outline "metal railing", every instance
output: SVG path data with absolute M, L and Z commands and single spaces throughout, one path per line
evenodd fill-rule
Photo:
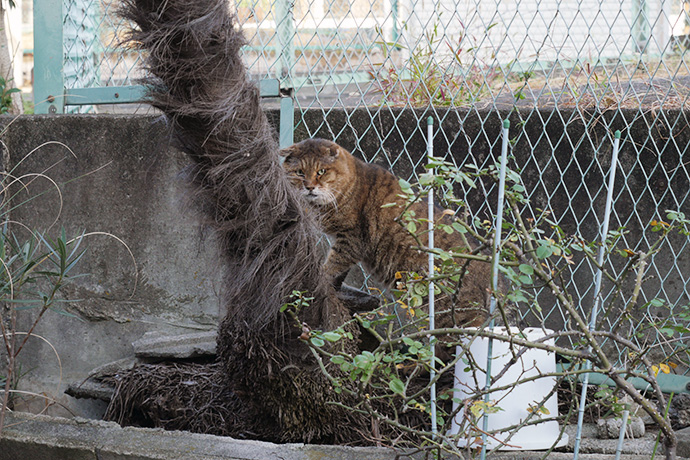
M 36 114 L 61 113 L 68 111 L 92 111 L 94 106 L 109 104 L 132 104 L 146 102 L 146 87 L 134 83 L 141 73 L 137 66 L 141 58 L 137 52 L 129 52 L 120 46 L 123 23 L 114 16 L 114 2 L 93 0 L 34 0 L 35 59 L 34 74 L 34 110 Z M 279 142 L 282 147 L 293 143 L 293 118 L 294 104 L 290 92 L 282 89 L 278 79 L 265 78 L 259 81 L 260 97 L 280 100 Z

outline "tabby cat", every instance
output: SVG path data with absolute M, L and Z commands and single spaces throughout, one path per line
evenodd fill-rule
M 285 149 L 280 153 L 285 157 L 284 166 L 292 183 L 301 190 L 304 197 L 321 215 L 324 230 L 333 243 L 323 268 L 338 289 L 354 264 L 361 262 L 367 272 L 387 288 L 393 285 L 399 272 L 427 273 L 428 267 L 428 253 L 419 249 L 419 242 L 398 222 L 406 203 L 397 177 L 378 165 L 366 163 L 354 157 L 345 149 L 333 142 L 321 139 L 308 139 Z M 454 314 L 437 318 L 437 327 L 449 327 L 455 324 L 465 326 L 479 326 L 485 321 L 491 281 L 491 265 L 481 261 L 470 261 L 466 266 L 466 274 L 451 306 L 448 299 L 443 303 L 446 308 L 453 308 Z M 435 246 L 443 249 L 460 248 L 469 251 L 458 233 L 436 232 Z M 419 219 L 428 216 L 427 202 L 416 202 L 410 208 Z M 419 240 L 424 244 L 428 242 L 426 233 L 420 233 Z M 445 214 L 443 219 L 451 219 Z

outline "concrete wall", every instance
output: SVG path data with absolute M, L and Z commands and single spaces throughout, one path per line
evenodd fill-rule
M 60 357 L 59 363 L 49 345 L 35 338 L 21 354 L 22 370 L 21 389 L 47 393 L 79 415 L 99 416 L 104 407 L 65 396 L 62 392 L 68 383 L 82 381 L 94 367 L 133 355 L 132 343 L 148 331 L 175 334 L 215 330 L 220 311 L 220 267 L 216 261 L 214 239 L 188 201 L 183 170 L 187 162 L 169 143 L 167 128 L 160 118 L 153 116 L 72 115 L 0 118 L 14 176 L 42 171 L 60 185 L 62 201 L 45 178 L 31 182 L 28 193 L 37 198 L 13 210 L 12 219 L 54 235 L 64 226 L 69 235 L 85 232 L 107 232 L 127 243 L 137 263 L 132 261 L 127 250 L 113 238 L 99 235 L 87 237 L 88 251 L 78 270 L 88 275 L 64 289 L 69 300 L 66 309 L 73 317 L 50 311 L 35 331 L 53 345 Z M 564 116 L 550 117 L 547 111 L 533 116 L 517 134 L 513 154 L 536 207 L 546 203 L 562 214 L 566 231 L 579 231 L 592 238 L 595 234 L 597 209 L 603 209 L 604 193 L 590 194 L 601 187 L 611 144 L 581 142 L 577 148 L 562 139 L 565 131 L 570 139 L 604 139 L 607 130 L 624 129 L 624 137 L 637 140 L 623 144 L 618 181 L 622 192 L 617 196 L 615 220 L 635 213 L 652 218 L 657 209 L 688 208 L 684 194 L 690 187 L 687 173 L 668 176 L 668 171 L 684 168 L 683 150 L 690 142 L 690 130 L 677 127 L 675 133 L 658 124 L 651 135 L 645 118 L 626 119 L 625 113 L 614 118 L 599 117 L 596 125 Z M 398 153 L 405 152 L 418 160 L 424 153 L 424 124 L 427 113 L 410 111 L 401 116 L 381 113 L 372 124 L 368 116 L 331 110 L 326 121 L 334 127 L 349 123 L 336 140 L 357 154 L 392 166 L 404 178 L 413 172 L 409 161 L 398 161 Z M 481 164 L 497 152 L 501 118 L 495 113 L 459 112 L 436 112 L 445 135 L 437 135 L 436 155 L 450 152 L 460 165 L 470 161 Z M 679 241 L 679 254 L 663 254 L 655 260 L 658 272 L 668 274 L 651 290 L 663 288 L 674 301 L 688 303 L 686 273 L 690 273 L 690 254 Z M 310 133 L 329 138 L 320 109 L 304 113 L 296 132 L 297 141 Z M 485 196 L 474 195 L 469 198 L 475 207 L 489 209 Z M 373 126 L 386 133 L 395 125 L 397 134 L 381 140 Z M 580 286 L 591 285 L 591 273 L 581 272 Z M 578 172 L 596 159 L 602 168 Z M 512 114 L 513 126 L 527 115 Z M 21 312 L 23 328 L 30 312 Z M 67 414 L 56 406 L 52 413 Z M 676 197 L 665 192 L 676 189 Z M 633 221 L 632 231 L 640 233 Z M 637 148 L 644 140 L 646 148 Z
M 21 388 L 48 393 L 78 413 L 97 415 L 102 408 L 66 397 L 62 393 L 68 383 L 81 381 L 97 366 L 133 355 L 131 343 L 148 331 L 176 334 L 215 329 L 219 313 L 220 267 L 216 264 L 214 240 L 192 209 L 187 206 L 185 181 L 181 172 L 186 162 L 177 151 L 169 148 L 165 125 L 157 117 L 76 116 L 24 117 L 13 121 L 4 134 L 15 176 L 42 171 L 60 185 L 62 200 L 47 180 L 38 179 L 28 187 L 28 193 L 36 199 L 12 211 L 12 219 L 36 229 L 46 229 L 55 237 L 63 226 L 69 236 L 85 232 L 106 232 L 115 236 L 93 235 L 86 239 L 87 254 L 77 267 L 80 273 L 89 274 L 63 289 L 67 298 L 80 301 L 67 304 L 66 310 L 76 318 L 49 311 L 36 330 L 56 348 L 60 358 L 59 363 L 49 345 L 38 339 L 31 340 L 21 355 L 22 369 Z M 27 328 L 28 312 L 20 312 L 22 327 Z M 121 239 L 133 253 L 134 261 L 124 246 L 113 237 Z M 6 127 L 11 119 L 3 118 Z

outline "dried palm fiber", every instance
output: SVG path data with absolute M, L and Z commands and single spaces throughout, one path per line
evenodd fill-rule
M 108 376 L 101 381 L 115 386 L 115 392 L 105 418 L 123 424 L 150 427 L 160 427 L 169 430 L 183 430 L 218 435 L 231 435 L 237 437 L 245 437 L 254 434 L 241 431 L 243 419 L 247 417 L 237 396 L 227 388 L 221 367 L 218 363 L 205 364 L 186 363 L 139 364 L 121 376 Z M 233 431 L 227 430 L 234 427 Z
M 253 414 L 240 429 L 256 432 L 261 438 L 284 441 L 340 441 L 356 438 L 356 426 L 366 423 L 362 417 L 331 405 L 326 401 L 339 398 L 319 371 L 308 349 L 296 338 L 299 334 L 279 310 L 293 290 L 309 291 L 315 298 L 313 305 L 302 312 L 302 318 L 310 327 L 327 330 L 342 324 L 350 315 L 337 300 L 332 289 L 321 281 L 321 255 L 317 244 L 320 234 L 315 218 L 289 183 L 280 164 L 274 133 L 259 105 L 259 90 L 249 79 L 238 53 L 245 40 L 225 0 L 124 0 L 120 14 L 138 25 L 131 33 L 132 42 L 149 53 L 145 63 L 151 76 L 146 79 L 154 105 L 164 112 L 181 148 L 194 162 L 192 177 L 221 243 L 221 251 L 228 274 L 225 280 L 227 313 L 219 328 L 218 352 L 229 387 L 242 403 L 245 414 Z M 346 345 L 354 350 L 354 342 Z

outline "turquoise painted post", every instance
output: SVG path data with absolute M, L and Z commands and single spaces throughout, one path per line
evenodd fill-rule
M 646 53 L 648 50 L 648 43 L 651 33 L 650 34 L 649 9 L 647 0 L 632 0 L 632 34 L 633 53 Z
M 63 10 L 62 0 L 34 0 L 34 99 L 34 110 L 36 114 L 63 113 L 64 109 L 64 84 L 63 63 L 64 59 L 63 44 Z
M 391 19 L 393 23 L 392 34 L 392 42 L 397 43 L 399 36 L 398 18 L 399 14 L 399 7 L 398 0 L 391 0 Z
M 285 97 L 281 97 L 280 102 L 280 119 L 279 144 L 280 148 L 286 148 L 294 143 L 294 101 L 291 93 Z
M 277 0 L 275 3 L 276 35 L 278 40 L 278 54 L 275 66 L 275 75 L 281 82 L 281 86 L 288 86 L 292 87 L 292 83 L 290 79 L 294 62 L 294 37 L 295 31 L 293 15 L 293 10 L 294 2 L 290 0 Z

